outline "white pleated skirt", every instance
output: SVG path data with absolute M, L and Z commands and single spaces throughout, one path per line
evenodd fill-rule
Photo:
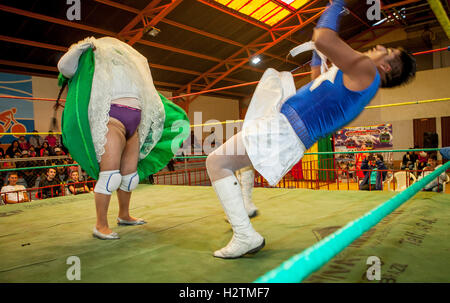
M 295 87 L 291 72 L 279 72 L 273 69 L 268 69 L 262 77 L 257 87 L 253 96 L 246 115 L 241 132 L 244 146 L 253 166 L 268 182 L 271 186 L 275 186 L 292 168 L 303 156 L 306 149 L 287 119 L 280 111 L 282 104 L 291 96 L 295 94 Z

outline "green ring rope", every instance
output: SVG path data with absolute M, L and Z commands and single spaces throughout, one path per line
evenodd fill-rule
M 444 165 L 398 194 L 361 217 L 349 223 L 345 226 L 299 254 L 292 257 L 274 269 L 254 281 L 256 283 L 298 283 L 320 268 L 335 256 L 363 234 L 378 223 L 385 217 L 416 194 L 420 190 L 443 172 L 450 168 L 450 161 Z
M 30 170 L 33 169 L 53 168 L 57 167 L 74 166 L 79 166 L 79 164 L 65 164 L 61 165 L 54 165 L 48 166 L 30 167 L 16 168 L 4 169 L 0 169 L 0 172 L 9 171 Z

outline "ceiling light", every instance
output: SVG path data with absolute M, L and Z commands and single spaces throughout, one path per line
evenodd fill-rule
M 256 65 L 257 64 L 261 61 L 261 58 L 257 56 L 258 57 L 253 57 L 251 61 L 252 63 Z
M 152 26 L 150 26 L 144 29 L 144 34 L 146 34 L 150 36 L 155 37 L 160 33 L 160 30 Z

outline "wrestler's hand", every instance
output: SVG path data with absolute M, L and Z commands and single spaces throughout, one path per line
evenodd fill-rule
M 337 32 L 339 31 L 339 27 L 340 19 L 341 16 L 346 14 L 346 10 L 345 12 L 344 7 L 346 5 L 345 0 L 333 0 L 333 2 L 327 6 L 327 8 L 323 14 L 321 16 L 316 26 L 316 28 L 327 28 Z
M 67 78 L 71 78 L 76 73 L 78 66 L 78 62 L 80 57 L 86 50 L 90 48 L 94 48 L 94 44 L 91 42 L 87 42 L 75 46 L 70 48 L 68 52 L 59 60 L 58 65 L 58 69 L 61 73 L 61 74 Z
M 95 49 L 95 47 L 93 43 L 91 42 L 87 42 L 76 46 L 76 48 L 82 51 L 83 52 L 90 48 Z

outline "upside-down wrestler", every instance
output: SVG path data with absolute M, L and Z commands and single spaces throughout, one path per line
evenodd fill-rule
M 227 246 L 214 252 L 214 257 L 225 258 L 237 258 L 249 253 L 258 252 L 265 244 L 265 240 L 252 226 L 248 216 L 254 213 L 254 205 L 249 204 L 253 181 L 253 167 L 273 186 L 303 157 L 304 152 L 320 139 L 346 125 L 359 115 L 381 87 L 393 87 L 405 83 L 415 76 L 415 60 L 402 49 L 387 48 L 380 46 L 363 53 L 354 50 L 337 35 L 341 12 L 344 11 L 345 0 L 334 0 L 322 15 L 314 31 L 313 38 L 309 46 L 313 53 L 313 59 L 311 64 L 313 80 L 296 92 L 292 75 L 287 72 L 279 72 L 269 68 L 262 77 L 254 93 L 243 124 L 242 130 L 209 155 L 206 162 L 208 171 L 212 184 L 233 229 L 233 237 Z M 247 167 L 251 167 L 237 179 L 233 172 Z M 332 67 L 326 72 L 326 57 L 331 61 Z M 248 180 L 242 182 L 243 175 Z

